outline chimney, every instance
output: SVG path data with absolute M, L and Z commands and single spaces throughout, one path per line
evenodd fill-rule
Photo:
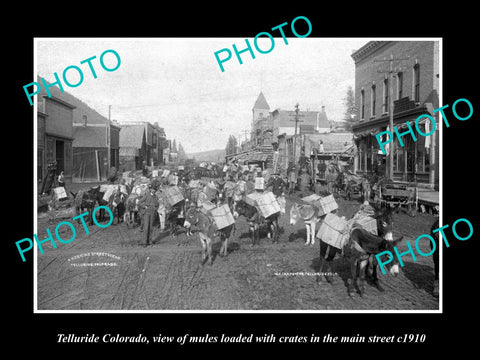
M 323 113 L 325 113 L 325 107 L 323 104 L 321 108 Z

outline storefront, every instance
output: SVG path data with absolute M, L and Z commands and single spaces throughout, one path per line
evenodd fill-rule
M 387 153 L 391 153 L 393 157 L 393 181 L 399 181 L 428 184 L 432 187 L 438 186 L 438 126 L 432 135 L 425 137 L 418 134 L 415 125 L 416 119 L 423 114 L 428 114 L 433 117 L 438 125 L 438 114 L 432 114 L 432 106 L 427 105 L 414 106 L 394 112 L 394 125 L 401 135 L 409 129 L 405 123 L 409 122 L 414 131 L 416 142 L 410 134 L 401 137 L 403 144 L 402 147 L 396 135 L 394 141 L 386 147 Z M 387 114 L 378 119 L 357 124 L 353 126 L 355 144 L 357 148 L 357 152 L 354 163 L 354 169 L 356 173 L 369 176 L 376 174 L 380 176 L 387 176 L 388 165 L 387 160 L 388 156 L 382 154 L 376 135 L 388 129 L 389 117 Z M 418 122 L 418 129 L 424 133 L 429 133 L 431 128 L 431 122 L 424 118 Z

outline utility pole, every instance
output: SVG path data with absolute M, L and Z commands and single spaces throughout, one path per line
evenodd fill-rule
M 110 137 L 110 133 L 111 113 L 111 109 L 112 105 L 109 105 L 108 120 L 108 122 L 106 128 L 106 133 L 107 139 L 106 137 L 107 151 L 107 175 L 111 165 L 111 160 Z
M 395 57 L 392 53 L 389 59 L 375 59 L 374 62 L 389 62 L 389 70 L 377 70 L 378 73 L 384 73 L 388 74 L 389 108 L 389 130 L 392 134 L 394 133 L 393 126 L 394 109 L 393 94 L 393 79 L 398 71 L 398 69 L 393 67 L 393 63 L 396 61 L 408 60 L 410 57 L 403 58 Z M 393 176 L 394 172 L 393 167 L 393 156 L 392 152 L 393 144 L 393 140 L 389 145 L 389 150 L 387 156 L 387 177 L 393 180 Z
M 290 116 L 295 116 L 295 119 L 289 121 L 295 122 L 294 145 L 293 143 L 293 164 L 295 164 L 296 160 L 296 146 L 297 130 L 298 122 L 302 122 L 304 121 L 299 119 L 300 117 L 304 117 L 304 115 L 299 115 L 299 106 L 298 102 L 295 106 L 295 114 L 290 114 Z

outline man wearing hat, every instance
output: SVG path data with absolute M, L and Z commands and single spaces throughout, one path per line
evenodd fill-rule
M 155 194 L 155 190 L 152 183 L 148 183 L 148 188 L 144 195 L 139 199 L 138 204 L 139 208 L 143 208 L 143 221 L 145 236 L 145 246 L 150 245 L 150 241 L 153 225 L 155 218 L 159 205 L 158 200 Z

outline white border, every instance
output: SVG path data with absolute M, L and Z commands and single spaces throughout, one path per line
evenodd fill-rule
M 412 313 L 430 313 L 439 314 L 443 313 L 443 247 L 440 247 L 439 284 L 439 310 L 393 310 L 38 310 L 37 277 L 37 246 L 34 246 L 33 267 L 34 282 L 33 283 L 34 300 L 33 307 L 33 313 L 63 313 L 126 314 L 148 314 L 152 313 L 181 314 L 210 314 L 214 313 L 243 314 L 247 313 L 256 314 L 333 314 L 358 313 L 363 314 L 367 313 L 371 314 Z M 370 41 L 439 41 L 439 107 L 443 106 L 443 37 L 394 37 L 356 38 L 341 37 L 339 38 L 323 38 L 327 40 L 346 40 L 350 39 Z M 103 41 L 107 40 L 124 41 L 154 41 L 157 39 L 168 39 L 166 38 L 33 38 L 34 59 L 33 82 L 37 80 L 37 41 L 72 41 L 76 40 L 89 41 Z M 38 126 L 37 112 L 38 110 L 36 98 L 33 105 L 34 117 L 34 137 L 33 141 L 34 145 L 34 212 L 34 234 L 37 234 L 37 221 L 38 217 L 37 208 L 37 197 L 38 191 L 37 172 Z M 439 121 L 440 128 L 439 133 L 440 140 L 439 147 L 439 203 L 440 211 L 439 216 L 440 226 L 443 226 L 443 128 L 442 121 Z M 316 37 L 311 37 L 317 39 L 323 39 Z

